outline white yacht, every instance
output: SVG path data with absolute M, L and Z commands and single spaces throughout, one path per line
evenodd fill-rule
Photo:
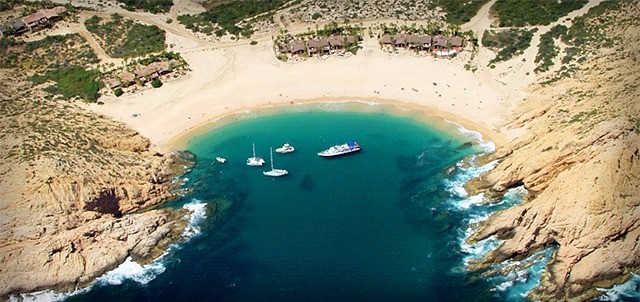
M 265 162 L 265 160 L 264 159 L 260 157 L 256 157 L 255 146 L 255 144 L 253 144 L 253 156 L 248 158 L 247 161 L 247 165 L 250 166 L 262 166 Z
M 218 161 L 220 163 L 226 163 L 226 159 L 222 157 L 216 157 L 216 161 Z
M 266 176 L 274 177 L 278 177 L 283 176 L 288 174 L 288 171 L 283 169 L 274 169 L 273 164 L 273 150 L 274 149 L 270 148 L 271 162 L 271 170 L 269 171 L 265 171 L 262 173 Z
M 360 150 L 360 147 L 357 142 L 353 141 L 349 141 L 344 144 L 340 145 L 336 145 L 318 153 L 316 153 L 320 156 L 325 157 L 332 157 L 346 154 L 358 151 Z
M 276 149 L 275 152 L 283 154 L 293 152 L 295 151 L 295 148 L 289 144 L 287 143 L 286 143 L 281 147 Z

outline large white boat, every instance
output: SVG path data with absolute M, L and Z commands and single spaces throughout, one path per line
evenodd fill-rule
M 262 166 L 265 162 L 265 160 L 264 159 L 260 157 L 256 157 L 255 148 L 255 144 L 253 144 L 253 156 L 248 158 L 247 161 L 247 165 L 250 166 Z
M 318 153 L 316 153 L 320 156 L 325 157 L 330 157 L 342 155 L 358 151 L 360 150 L 360 147 L 357 142 L 353 141 L 349 141 L 344 144 L 340 145 L 336 145 Z
M 270 148 L 271 162 L 271 170 L 269 171 L 265 171 L 262 173 L 266 176 L 274 177 L 278 177 L 283 176 L 288 174 L 288 171 L 284 169 L 274 169 L 273 164 L 273 150 L 274 149 Z
M 295 148 L 289 144 L 287 143 L 286 143 L 281 147 L 276 149 L 275 152 L 283 154 L 293 152 L 295 151 Z

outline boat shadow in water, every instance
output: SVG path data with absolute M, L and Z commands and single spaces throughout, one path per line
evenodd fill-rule
M 306 174 L 302 179 L 300 183 L 300 188 L 304 191 L 313 191 L 315 188 L 315 184 L 313 180 L 310 175 Z

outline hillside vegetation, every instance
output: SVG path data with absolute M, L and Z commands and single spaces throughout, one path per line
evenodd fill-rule
M 589 0 L 565 0 L 561 1 L 553 0 L 520 0 L 516 1 L 508 0 L 497 0 L 491 9 L 499 20 L 499 27 L 511 27 L 509 26 L 519 27 L 533 25 L 548 25 L 553 22 L 573 11 L 582 8 Z
M 95 15 L 85 21 L 85 25 L 88 31 L 95 35 L 102 48 L 112 57 L 119 58 L 129 58 L 147 55 L 153 53 L 160 52 L 166 49 L 165 39 L 165 31 L 154 25 L 145 25 L 123 17 L 117 14 L 112 14 L 110 20 L 105 20 Z
M 640 268 L 640 247 L 637 243 L 640 233 L 640 148 L 640 101 L 640 64 L 637 64 L 640 44 L 630 41 L 640 41 L 640 11 L 635 1 L 606 1 L 575 21 L 568 31 L 556 30 L 576 50 L 566 51 L 562 68 L 542 79 L 540 83 L 532 88 L 531 96 L 522 102 L 507 126 L 528 129 L 527 133 L 496 152 L 491 158 L 500 160 L 495 169 L 468 184 L 469 188 L 478 187 L 485 188 L 492 194 L 503 192 L 508 188 L 524 185 L 529 192 L 525 202 L 493 215 L 471 239 L 475 241 L 494 236 L 505 241 L 483 259 L 474 264 L 474 268 L 485 268 L 504 261 L 524 259 L 543 249 L 554 248 L 554 254 L 543 273 L 541 286 L 532 293 L 532 299 L 587 301 L 600 294 L 596 287 L 608 287 L 625 281 Z M 607 39 L 603 39 L 602 33 L 607 33 Z
M 23 74 L 30 75 L 35 85 L 45 84 L 44 90 L 54 95 L 59 95 L 66 99 L 79 98 L 89 101 L 96 101 L 99 96 L 99 90 L 102 84 L 98 80 L 99 72 L 91 67 L 100 61 L 84 39 L 77 34 L 69 34 L 61 36 L 48 36 L 41 40 L 27 43 L 4 37 L 0 41 L 0 68 L 20 69 Z

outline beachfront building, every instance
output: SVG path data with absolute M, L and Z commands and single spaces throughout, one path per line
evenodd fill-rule
M 407 41 L 409 48 L 417 50 L 429 50 L 431 47 L 432 39 L 430 36 L 426 35 L 410 35 L 407 40 Z
M 298 55 L 303 54 L 306 50 L 306 45 L 304 41 L 300 40 L 294 40 L 289 43 L 289 51 L 291 55 Z
M 328 42 L 331 50 L 336 50 L 343 49 L 345 45 L 345 37 L 341 35 L 333 35 L 335 36 L 331 36 L 328 38 Z
M 458 36 L 455 36 L 450 39 L 451 48 L 452 48 L 458 51 L 458 52 L 461 51 L 464 46 L 464 40 L 463 38 Z
M 145 83 L 155 79 L 163 75 L 171 73 L 174 69 L 176 67 L 180 65 L 179 61 L 173 59 L 165 61 L 154 62 L 146 66 L 141 67 L 133 72 L 123 71 L 109 77 L 103 79 L 105 86 L 112 90 L 119 88 L 127 88 L 137 83 L 135 82 Z
M 330 47 L 328 39 L 311 39 L 313 40 L 309 40 L 307 44 L 308 50 L 309 55 L 312 56 L 315 54 L 322 55 L 328 53 L 330 49 Z
M 450 38 L 439 35 L 432 37 L 428 35 L 412 35 L 401 33 L 399 33 L 393 36 L 387 34 L 380 36 L 380 43 L 383 49 L 387 49 L 389 51 L 393 51 L 399 48 L 410 49 L 417 51 L 430 51 L 434 56 L 441 57 L 453 57 L 462 51 L 466 42 L 461 36 L 455 36 Z
M 403 48 L 407 46 L 408 45 L 407 42 L 409 35 L 401 33 L 399 33 L 394 36 L 394 46 L 397 48 Z

